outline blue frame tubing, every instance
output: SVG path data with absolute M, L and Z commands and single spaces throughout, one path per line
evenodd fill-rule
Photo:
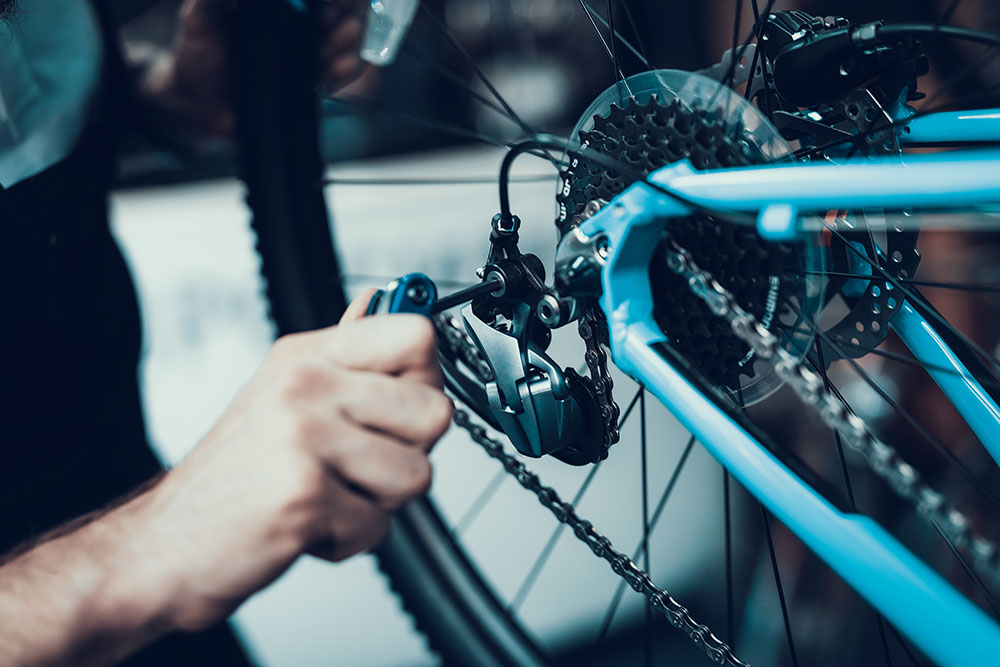
M 995 108 L 970 111 L 941 112 L 917 117 L 910 121 L 899 133 L 899 141 L 905 145 L 948 145 L 958 143 L 970 143 L 1000 140 L 1000 109 Z
M 887 209 L 930 210 L 960 209 L 985 205 L 1000 205 L 1000 180 L 996 168 L 1000 161 L 1000 150 L 981 150 L 907 156 L 901 166 L 899 158 L 884 158 L 854 161 L 838 165 L 789 163 L 732 169 L 695 171 L 686 160 L 650 174 L 649 180 L 694 204 L 711 210 L 757 213 L 773 206 L 788 206 L 793 213 L 785 227 L 767 229 L 768 236 L 792 238 L 801 230 L 794 224 L 800 214 L 821 213 L 831 209 L 883 208 Z
M 871 519 L 840 508 L 813 489 L 655 348 L 666 340 L 654 320 L 648 267 L 665 218 L 691 214 L 689 206 L 644 183 L 635 183 L 579 227 L 589 237 L 605 236 L 609 253 L 602 269 L 601 306 L 608 319 L 612 352 L 616 365 L 650 390 L 748 490 L 834 570 L 931 658 L 942 665 L 990 664 L 1000 653 L 1000 626 Z M 1000 203 L 1000 178 L 984 166 L 1000 164 L 1000 151 L 914 157 L 901 166 L 898 158 L 837 165 L 789 165 L 697 172 L 686 161 L 652 173 L 650 181 L 701 207 L 759 215 L 760 230 L 775 239 L 793 238 L 800 232 L 799 215 L 832 209 L 897 208 L 937 210 Z M 951 367 L 963 382 L 942 385 L 950 399 L 957 401 L 964 416 L 986 433 L 1000 432 L 1000 415 L 983 400 L 962 400 L 976 391 L 967 382 L 972 379 L 956 359 Z M 923 354 L 925 363 L 939 365 L 950 351 L 916 312 L 906 314 L 903 327 L 924 331 L 924 337 L 909 335 L 911 346 Z M 955 642 L 955 636 L 976 636 L 976 642 Z
M 958 411 L 993 458 L 1000 464 L 1000 408 L 936 331 L 910 304 L 904 301 L 900 309 L 892 319 L 890 325 Z

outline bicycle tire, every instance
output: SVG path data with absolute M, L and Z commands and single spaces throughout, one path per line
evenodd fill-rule
M 297 12 L 284 0 L 240 4 L 235 14 L 231 41 L 233 94 L 240 177 L 244 183 L 270 315 L 277 336 L 334 325 L 347 306 L 322 183 L 323 163 L 320 155 L 318 101 L 315 84 L 316 24 L 312 17 L 318 3 L 311 3 L 306 13 Z M 508 622 L 507 614 L 468 559 L 451 539 L 429 499 L 413 501 L 397 515 L 390 538 L 377 552 L 378 563 L 434 651 L 448 664 L 479 665 L 542 665 L 539 651 L 521 630 Z

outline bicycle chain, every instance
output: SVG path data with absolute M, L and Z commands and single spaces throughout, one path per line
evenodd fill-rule
M 541 484 L 540 479 L 517 459 L 505 452 L 502 444 L 483 427 L 472 420 L 469 413 L 456 404 L 454 408 L 454 422 L 469 433 L 472 440 L 478 444 L 524 487 L 535 494 L 542 505 L 551 511 L 560 522 L 569 526 L 576 537 L 586 543 L 596 555 L 609 562 L 614 572 L 623 578 L 630 587 L 644 595 L 655 610 L 664 615 L 673 626 L 681 630 L 717 664 L 733 667 L 749 667 L 733 655 L 732 649 L 714 635 L 708 627 L 696 622 L 687 610 L 664 590 L 655 586 L 649 574 L 613 546 L 609 539 L 598 532 L 589 521 L 580 518 L 571 504 L 561 500 L 554 490 Z M 618 405 L 611 398 L 612 380 L 608 371 L 607 354 L 599 347 L 600 324 L 594 311 L 589 309 L 579 323 L 580 334 L 587 345 L 586 362 L 593 378 L 600 378 L 594 388 L 600 387 L 605 401 L 602 405 L 602 418 L 612 420 L 613 427 L 605 430 L 611 444 L 618 441 Z M 434 318 L 436 328 L 444 340 L 483 381 L 492 380 L 492 372 L 469 336 L 451 316 L 439 315 Z
M 594 395 L 597 399 L 604 429 L 603 436 L 604 451 L 601 458 L 606 457 L 609 448 L 620 440 L 618 425 L 620 407 L 612 397 L 613 381 L 609 371 L 607 355 L 601 345 L 601 341 L 603 329 L 595 308 L 590 308 L 584 312 L 579 321 L 578 331 L 586 346 L 585 360 L 590 376 L 587 380 Z
M 454 420 L 457 425 L 467 431 L 472 439 L 484 449 L 489 456 L 499 461 L 507 472 L 515 478 L 521 486 L 533 493 L 542 505 L 552 512 L 558 521 L 570 527 L 576 537 L 585 543 L 595 555 L 608 562 L 614 572 L 620 576 L 636 591 L 644 595 L 653 609 L 663 615 L 676 628 L 685 632 L 695 645 L 705 652 L 714 663 L 731 667 L 750 667 L 735 656 L 729 646 L 716 637 L 708 627 L 694 620 L 687 609 L 665 591 L 654 584 L 650 576 L 625 554 L 617 550 L 608 538 L 596 530 L 591 522 L 579 517 L 571 504 L 562 500 L 554 489 L 543 485 L 537 475 L 513 456 L 504 451 L 503 445 L 482 426 L 473 421 L 467 411 L 455 404 Z
M 864 423 L 845 403 L 826 388 L 823 378 L 800 362 L 780 344 L 778 338 L 738 304 L 730 293 L 709 274 L 698 267 L 684 248 L 672 242 L 672 251 L 667 253 L 667 265 L 673 272 L 686 279 L 692 292 L 704 301 L 714 315 L 727 319 L 733 333 L 751 347 L 759 356 L 772 364 L 776 373 L 790 386 L 805 404 L 817 410 L 823 422 L 840 434 L 846 447 L 862 457 L 875 474 L 888 484 L 896 494 L 913 505 L 922 516 L 950 539 L 956 548 L 967 548 L 978 571 L 989 577 L 995 588 L 1000 582 L 996 546 L 976 531 L 967 517 L 945 499 L 944 495 L 923 482 L 919 473 L 894 449 L 869 432 Z

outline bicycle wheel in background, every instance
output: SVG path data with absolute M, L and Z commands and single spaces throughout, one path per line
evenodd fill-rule
M 324 197 L 323 166 L 319 152 L 319 101 L 316 91 L 317 37 L 315 15 L 321 3 L 308 2 L 308 12 L 299 12 L 286 0 L 274 0 L 239 4 L 232 38 L 234 96 L 241 177 L 245 182 L 270 313 L 278 336 L 335 324 L 347 305 Z M 537 650 L 517 626 L 510 624 L 502 609 L 470 563 L 449 538 L 436 512 L 427 500 L 413 502 L 397 518 L 390 540 L 377 555 L 420 628 L 427 630 L 434 647 L 450 664 L 542 664 Z
M 323 196 L 323 166 L 318 156 L 316 99 L 314 83 L 315 39 L 311 17 L 318 3 L 307 3 L 308 11 L 302 14 L 282 0 L 241 4 L 235 44 L 234 88 L 242 153 L 241 160 L 272 314 L 279 334 L 333 324 L 344 308 L 344 295 Z M 467 548 L 457 536 L 454 513 L 443 512 L 428 498 L 409 505 L 399 516 L 390 541 L 379 551 L 380 562 L 433 647 L 448 664 L 544 664 L 560 662 L 516 610 L 523 586 L 513 596 L 500 594 L 493 578 L 467 556 Z M 443 319 L 438 321 L 442 360 L 451 377 L 450 388 L 479 415 L 490 421 L 481 364 L 457 345 L 456 330 Z M 765 516 L 762 527 L 745 530 L 743 555 L 727 548 L 728 562 L 746 557 L 756 572 L 743 576 L 746 593 L 760 612 L 760 597 L 770 595 L 759 582 L 781 576 L 773 543 L 790 541 L 790 533 L 771 534 L 770 523 Z M 834 589 L 833 595 L 808 597 L 809 581 L 800 576 L 787 604 L 808 619 L 811 612 L 821 625 L 829 620 L 814 607 L 829 604 L 854 616 L 862 604 L 836 602 L 846 594 L 842 587 L 798 549 L 785 550 L 796 562 L 791 568 L 814 578 L 813 587 Z M 840 662 L 857 660 L 852 647 L 864 643 L 872 664 L 909 654 L 913 649 L 890 629 L 866 611 L 863 621 L 834 626 L 844 633 L 841 643 L 852 646 Z M 769 423 L 778 433 L 775 449 L 783 451 L 804 470 L 820 469 L 837 484 L 851 484 L 834 448 L 826 450 L 822 464 L 815 463 L 816 452 L 802 452 L 794 441 L 813 425 L 780 424 L 762 404 L 754 413 L 759 421 Z M 785 634 L 788 646 L 764 653 L 783 661 L 795 655 L 793 632 L 778 580 L 776 597 L 763 606 L 770 611 L 770 628 L 751 618 L 747 627 L 769 637 Z M 722 634 L 729 643 L 735 640 L 732 584 L 724 594 L 714 582 L 715 592 L 706 597 L 720 608 L 701 612 L 728 627 Z M 975 372 L 979 372 L 985 386 L 994 387 L 990 367 L 962 335 L 949 329 L 947 335 Z M 678 154 L 663 155 L 663 163 L 698 153 L 697 130 L 704 130 L 712 140 L 725 143 L 726 133 L 714 133 L 705 122 L 694 123 L 695 142 Z M 691 449 L 693 439 L 684 449 L 679 464 L 669 473 L 661 471 L 664 503 Z M 617 112 L 607 103 L 597 111 L 604 135 L 623 125 L 610 117 Z M 972 492 L 963 471 L 956 475 L 964 492 L 974 495 L 976 488 L 992 496 L 988 481 L 972 478 Z M 874 410 L 870 419 L 908 423 L 912 410 L 902 413 Z M 873 377 L 870 371 L 861 382 L 847 382 L 843 387 L 859 393 L 861 402 L 874 400 L 861 390 Z M 580 11 L 595 24 L 598 34 L 610 21 L 585 5 Z M 890 516 L 904 511 L 893 505 L 881 520 L 908 528 L 908 517 Z M 880 491 L 866 492 L 867 481 L 861 481 L 858 495 L 868 501 L 886 498 Z M 584 661 L 587 646 L 582 653 L 561 646 L 566 661 Z M 572 203 L 578 207 L 602 193 L 586 190 L 586 184 L 580 186 L 585 198 Z M 582 472 L 574 481 L 582 480 L 579 497 L 593 478 L 592 472 Z M 725 482 L 728 544 L 730 520 L 729 478 Z M 611 195 L 622 183 L 591 184 Z M 611 38 L 604 43 L 622 50 L 627 40 Z M 647 505 L 643 522 L 647 539 L 652 528 Z M 724 369 L 706 374 L 719 386 Z M 613 458 L 628 446 L 620 442 L 608 454 Z M 645 642 L 651 621 L 647 615 L 640 638 Z M 941 454 L 920 453 L 933 466 Z M 844 376 L 850 370 L 842 363 L 832 374 Z M 745 155 L 730 164 L 747 164 L 753 158 Z M 640 445 L 645 460 L 646 435 L 643 427 Z M 745 389 L 745 384 L 728 385 L 734 394 Z M 537 558 L 525 580 L 536 576 Z M 881 357 L 888 359 L 896 352 L 883 348 Z M 641 391 L 631 405 L 645 404 Z M 547 547 L 540 557 L 543 566 L 551 551 Z M 860 281 L 853 268 L 841 271 Z M 974 591 L 975 587 L 966 580 L 961 587 Z M 488 501 L 489 488 L 484 487 L 481 497 Z M 601 635 L 606 634 L 610 623 L 602 623 Z M 516 526 L 510 537 L 516 550 Z M 634 115 L 626 121 L 635 124 L 641 117 Z M 816 267 L 801 266 L 803 275 Z M 613 620 L 617 603 L 608 609 Z M 727 568 L 726 579 L 733 580 L 731 568 Z M 751 418 L 742 413 L 739 417 L 747 423 Z M 578 131 L 595 132 L 592 126 Z M 938 303 L 946 311 L 948 301 Z M 550 541 L 559 538 L 558 528 Z M 650 104 L 648 96 L 639 103 Z M 642 488 L 649 488 L 643 476 Z

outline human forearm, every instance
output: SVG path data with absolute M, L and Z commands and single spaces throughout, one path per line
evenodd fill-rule
M 142 542 L 155 505 L 153 493 L 146 493 L 72 531 L 45 541 L 0 566 L 0 665 L 105 664 L 119 659 L 171 629 L 167 595 L 172 587 L 170 582 L 160 581 L 150 585 L 148 552 L 154 546 Z

